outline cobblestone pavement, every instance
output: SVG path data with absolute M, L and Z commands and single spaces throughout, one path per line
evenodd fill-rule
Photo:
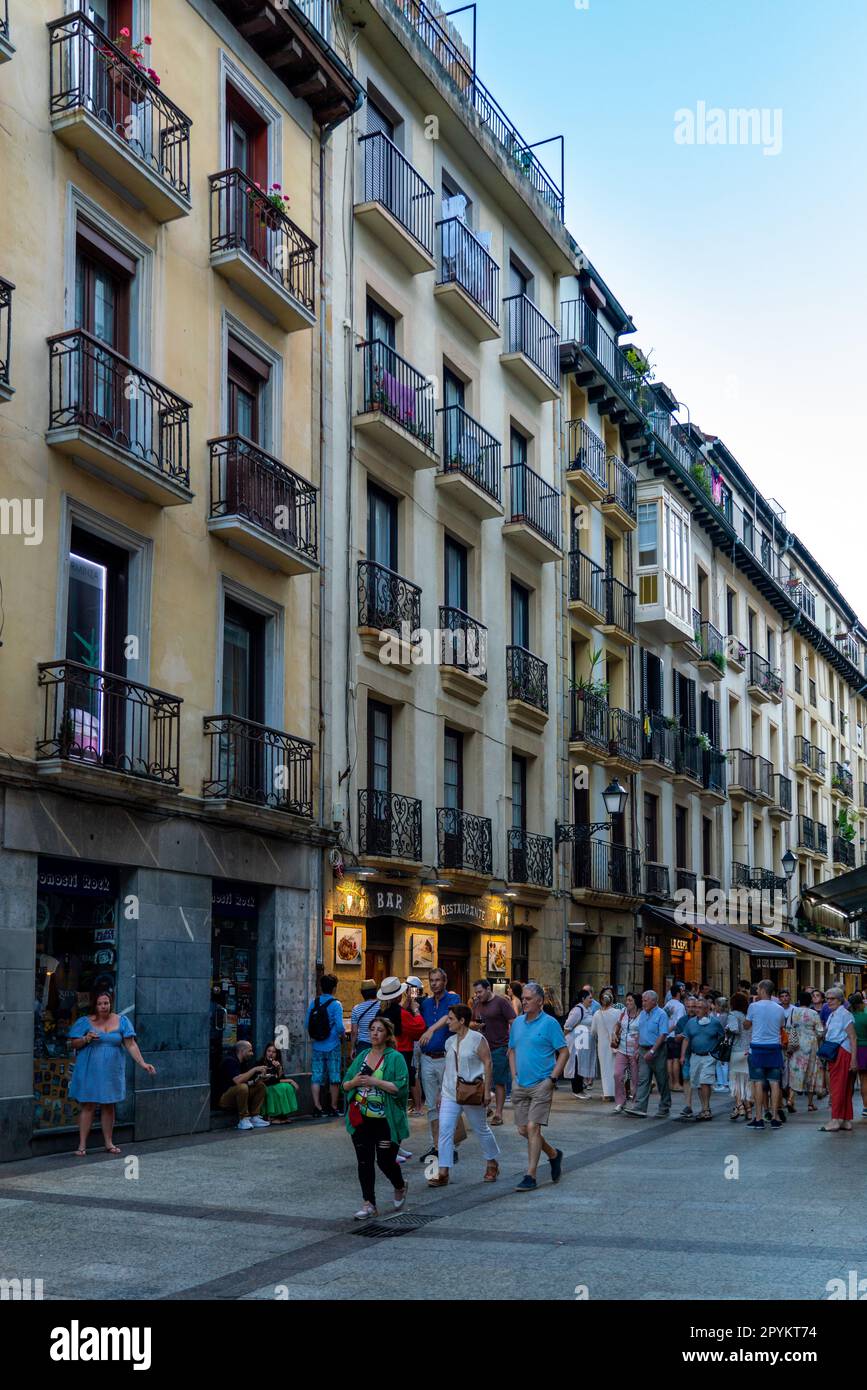
M 796 1115 L 781 1132 L 751 1133 L 728 1120 L 728 1097 L 714 1096 L 715 1121 L 690 1125 L 622 1117 L 597 1097 L 580 1103 L 561 1085 L 548 1135 L 566 1154 L 561 1182 L 553 1186 L 543 1158 L 538 1192 L 522 1195 L 511 1190 L 523 1171 L 524 1148 L 507 1109 L 505 1125 L 496 1131 L 503 1153 L 501 1179 L 491 1186 L 481 1183 L 484 1163 L 471 1134 L 448 1189 L 428 1190 L 418 1158 L 427 1146 L 425 1120 L 413 1119 L 407 1215 L 421 1221 L 399 1238 L 365 1238 L 350 1218 L 360 1202 L 351 1143 L 342 1122 L 309 1122 L 247 1133 L 232 1131 L 125 1147 L 123 1158 L 60 1156 L 0 1167 L 0 1277 L 42 1278 L 45 1299 L 237 1299 L 348 1300 L 360 1295 L 389 1299 L 427 1299 L 460 1286 L 462 1297 L 522 1299 L 824 1299 L 828 1280 L 867 1275 L 867 1238 L 859 1234 L 867 1156 L 867 1124 L 857 1120 L 852 1134 L 821 1134 L 828 1111 Z M 380 1218 L 390 1214 L 390 1192 L 380 1177 Z

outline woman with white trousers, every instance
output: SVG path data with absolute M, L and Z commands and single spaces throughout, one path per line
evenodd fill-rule
M 484 1182 L 495 1182 L 499 1174 L 499 1147 L 487 1120 L 487 1107 L 492 1095 L 492 1059 L 489 1046 L 481 1033 L 471 1030 L 472 1010 L 466 1005 L 454 1004 L 448 1012 L 449 1035 L 445 1047 L 445 1064 L 439 1114 L 438 1151 L 438 1174 L 428 1180 L 428 1187 L 443 1187 L 447 1185 L 454 1156 L 454 1135 L 458 1119 L 463 1115 L 478 1137 L 486 1163 Z M 465 1099 L 458 1100 L 459 1092 Z

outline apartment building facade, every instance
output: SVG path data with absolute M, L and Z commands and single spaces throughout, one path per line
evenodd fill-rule
M 15 287 L 1 351 L 0 494 L 6 499 L 0 561 L 3 595 L 0 901 L 4 1012 L 0 1086 L 0 1154 L 8 1158 L 51 1148 L 74 1122 L 65 1036 L 95 987 L 110 988 L 158 1074 L 138 1080 L 118 1117 L 139 1139 L 209 1127 L 214 1072 L 233 1041 L 248 1037 L 258 1050 L 283 1022 L 289 1059 L 303 1062 L 303 1005 L 315 962 L 315 922 L 321 918 L 320 735 L 320 158 L 323 131 L 349 116 L 361 91 L 302 6 L 273 7 L 258 25 L 245 5 L 197 0 L 19 4 L 12 1 L 3 49 L 15 48 L 0 74 L 5 188 L 38 187 L 38 241 L 32 200 L 7 196 L 0 207 L 0 275 Z

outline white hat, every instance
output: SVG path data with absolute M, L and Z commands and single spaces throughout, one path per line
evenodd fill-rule
M 377 997 L 380 1001 L 388 1003 L 397 1000 L 404 994 L 406 987 L 398 977 L 386 977 L 383 981 L 377 993 Z
M 422 989 L 424 988 L 423 983 L 419 977 L 415 976 L 409 976 L 406 981 L 406 985 L 417 988 Z

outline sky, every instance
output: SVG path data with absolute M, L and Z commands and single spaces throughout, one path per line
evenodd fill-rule
M 477 72 L 528 142 L 566 134 L 566 225 L 637 326 L 632 341 L 651 354 L 658 379 L 666 381 L 701 429 L 720 436 L 764 496 L 780 501 L 790 527 L 838 584 L 863 621 L 867 621 L 867 497 L 864 432 L 857 428 L 867 385 L 858 363 L 867 346 L 867 181 L 867 3 L 862 0 L 538 0 L 478 0 Z M 756 108 L 766 113 L 765 137 L 757 143 L 682 143 L 674 136 L 691 134 L 683 112 L 690 111 L 697 136 L 699 102 L 706 109 Z M 559 151 L 551 146 L 549 168 L 559 178 Z M 468 14 L 453 20 L 465 35 L 471 33 Z

